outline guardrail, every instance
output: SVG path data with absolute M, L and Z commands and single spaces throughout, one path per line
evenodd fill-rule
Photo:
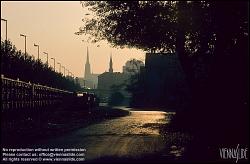
M 20 110 L 26 108 L 34 109 L 42 107 L 50 106 L 62 103 L 65 99 L 66 98 L 73 95 L 73 92 L 71 92 L 41 85 L 37 84 L 28 83 L 23 81 L 7 78 L 2 75 L 1 76 L 1 107 L 2 111 L 15 110 Z

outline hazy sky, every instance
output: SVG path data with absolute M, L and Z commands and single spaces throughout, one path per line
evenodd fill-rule
M 122 72 L 122 67 L 127 60 L 134 58 L 139 59 L 144 61 L 145 57 L 145 52 L 134 49 L 121 49 L 111 48 L 107 43 L 101 43 L 99 48 L 97 44 L 93 44 L 81 41 L 86 37 L 84 35 L 78 36 L 73 33 L 78 31 L 79 27 L 83 25 L 82 19 L 86 12 L 82 7 L 78 1 L 46 1 L 41 2 L 37 1 L 8 1 L 1 1 L 1 18 L 8 19 L 8 38 L 14 43 L 16 47 L 24 52 L 24 38 L 19 36 L 21 33 L 27 35 L 27 53 L 34 55 L 37 59 L 37 47 L 34 47 L 34 43 L 39 44 L 40 48 L 40 57 L 45 64 L 46 60 L 46 56 L 43 52 L 49 52 L 49 58 L 53 57 L 76 76 L 82 77 L 84 74 L 84 67 L 86 60 L 86 52 L 87 46 L 89 47 L 91 70 L 94 73 L 101 73 L 108 70 L 109 57 L 112 51 L 113 61 L 113 65 L 114 71 Z M 1 22 L 1 39 L 5 39 L 5 22 Z M 49 63 L 53 65 L 53 60 L 49 59 Z M 56 71 L 60 66 L 56 63 Z

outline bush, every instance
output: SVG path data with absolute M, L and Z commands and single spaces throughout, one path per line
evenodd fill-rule
M 60 73 L 55 72 L 52 68 L 47 66 L 47 65 L 42 63 L 41 60 L 36 60 L 31 56 L 27 54 L 23 53 L 19 50 L 17 50 L 15 46 L 8 40 L 9 41 L 1 41 L 1 74 L 9 78 L 16 79 L 18 78 L 20 80 L 35 83 L 39 83 L 39 84 L 70 91 L 76 91 L 80 89 L 80 85 L 75 83 L 73 78 L 69 77 L 65 77 Z

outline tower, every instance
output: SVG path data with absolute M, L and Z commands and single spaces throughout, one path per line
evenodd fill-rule
M 90 66 L 89 59 L 89 55 L 88 46 L 87 48 L 87 57 L 85 67 L 85 72 L 84 77 L 85 79 L 89 79 L 91 74 Z
M 112 73 L 113 73 L 113 67 L 112 58 L 112 54 L 110 57 L 109 68 L 109 72 Z

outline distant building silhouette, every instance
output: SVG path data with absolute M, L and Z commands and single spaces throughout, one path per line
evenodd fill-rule
M 91 75 L 91 72 L 89 59 L 89 55 L 88 46 L 87 49 L 87 56 L 86 60 L 85 67 L 84 79 L 89 79 Z
M 155 106 L 155 105 L 171 107 L 175 108 L 177 104 L 178 105 L 183 105 L 187 101 L 188 95 L 188 89 L 187 84 L 185 79 L 185 75 L 183 71 L 177 55 L 175 54 L 169 54 L 151 53 L 147 53 L 145 61 L 145 68 L 144 72 L 145 76 L 145 92 L 143 96 L 144 98 L 144 104 Z
M 113 68 L 112 55 L 110 57 L 109 68 L 109 72 L 112 73 L 113 73 Z
M 98 84 L 98 75 L 100 74 L 95 74 L 91 73 L 91 66 L 89 60 L 89 51 L 87 46 L 87 54 L 85 66 L 84 77 L 79 77 L 78 80 L 79 83 L 82 88 L 87 88 L 96 89 Z
M 113 72 L 113 65 L 112 56 L 110 56 L 109 67 L 109 72 L 105 72 L 99 75 L 98 78 L 98 94 L 102 101 L 108 101 L 113 91 L 116 90 L 123 94 L 123 95 L 128 102 L 129 93 L 126 90 L 126 85 L 129 79 L 129 76 L 130 75 L 119 72 Z M 116 87 L 118 89 L 113 89 Z

